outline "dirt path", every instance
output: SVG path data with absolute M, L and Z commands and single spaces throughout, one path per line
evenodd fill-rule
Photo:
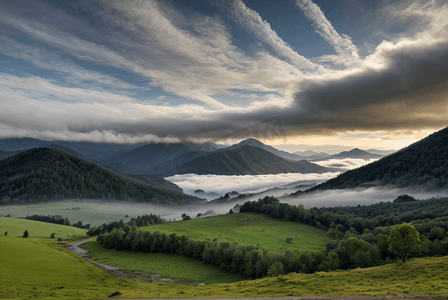
M 78 247 L 88 241 L 88 239 L 84 239 L 72 243 L 66 246 L 66 249 L 73 253 L 78 254 L 82 257 L 87 261 L 97 266 L 114 274 L 117 278 L 122 279 L 137 279 L 142 282 L 172 282 L 178 285 L 185 285 L 189 284 L 197 286 L 198 285 L 204 285 L 204 283 L 190 283 L 182 282 L 178 279 L 162 278 L 159 277 L 159 274 L 152 274 L 134 271 L 131 271 L 107 265 L 103 264 L 97 262 L 92 260 L 88 255 L 88 251 Z

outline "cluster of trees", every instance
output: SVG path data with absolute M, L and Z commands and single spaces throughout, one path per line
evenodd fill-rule
M 410 146 L 370 164 L 344 173 L 335 178 L 313 188 L 307 191 L 330 189 L 343 189 L 352 188 L 360 186 L 376 186 L 393 185 L 398 187 L 419 186 L 427 190 L 439 190 L 448 187 L 448 148 L 446 145 L 448 138 L 448 128 L 445 128 Z
M 136 218 L 132 218 L 129 222 L 125 223 L 121 220 L 117 222 L 111 222 L 108 224 L 104 223 L 103 225 L 99 226 L 95 226 L 90 229 L 87 233 L 89 236 L 93 236 L 101 234 L 109 233 L 114 229 L 122 229 L 127 232 L 131 229 L 135 229 L 141 227 L 152 225 L 159 224 L 166 222 L 167 221 L 161 218 L 161 217 L 154 214 L 139 216 Z
M 20 153 L 12 157 L 0 161 L 0 203 L 7 203 L 15 201 L 43 201 L 55 199 L 81 198 L 100 199 L 136 200 L 158 203 L 183 203 L 198 202 L 198 198 L 181 193 L 144 185 L 118 175 L 100 166 L 61 151 L 49 148 L 35 148 Z
M 100 234 L 97 239 L 101 244 L 110 249 L 140 251 L 140 252 L 177 254 L 198 259 L 208 264 L 213 264 L 228 272 L 239 273 L 249 277 L 256 278 L 267 276 L 274 276 L 291 272 L 313 273 L 317 271 L 329 271 L 339 269 L 347 269 L 361 267 L 367 267 L 387 263 L 382 259 L 380 250 L 376 245 L 355 237 L 344 239 L 337 243 L 335 248 L 327 247 L 327 252 L 311 253 L 299 253 L 287 252 L 283 254 L 269 253 L 265 248 L 261 247 L 224 242 L 197 241 L 191 240 L 185 235 L 179 236 L 175 233 L 168 235 L 164 233 L 144 231 L 124 227 L 119 229 L 114 228 L 109 234 Z M 386 236 L 386 245 L 395 256 L 403 261 L 413 254 L 418 254 L 427 251 L 428 241 L 421 236 L 412 225 L 403 224 L 394 228 L 389 236 Z
M 293 272 L 301 272 L 310 273 L 318 271 L 325 271 L 334 270 L 339 268 L 338 261 L 331 258 L 323 253 L 307 253 L 301 254 L 289 252 L 284 254 L 270 253 L 264 248 L 253 246 L 243 245 L 235 243 L 221 242 L 199 241 L 191 240 L 185 235 L 179 236 L 174 233 L 168 235 L 164 233 L 144 231 L 126 228 L 122 228 L 118 229 L 114 228 L 109 234 L 102 234 L 98 236 L 97 240 L 107 248 L 113 248 L 119 250 L 128 250 L 145 252 L 150 253 L 165 253 L 181 255 L 198 259 L 206 263 L 215 265 L 228 272 L 239 273 L 252 278 L 259 278 L 268 275 L 275 276 L 282 273 Z
M 70 226 L 70 221 L 66 217 L 65 220 L 62 216 L 58 215 L 53 216 L 49 215 L 48 216 L 44 215 L 39 215 L 35 214 L 30 216 L 28 215 L 27 214 L 26 219 L 44 222 Z M 89 229 L 91 225 L 89 224 L 83 225 L 83 221 L 79 221 L 75 223 L 72 226 L 80 228 Z
M 396 254 L 390 248 L 387 239 L 391 233 L 393 226 L 405 223 L 411 223 L 419 233 L 420 238 L 428 247 L 427 255 L 448 255 L 448 198 L 409 202 L 405 204 L 395 203 L 382 203 L 366 206 L 349 207 L 315 208 L 307 210 L 302 207 L 294 206 L 283 203 L 279 203 L 278 199 L 271 197 L 266 197 L 257 201 L 247 202 L 241 207 L 240 212 L 254 212 L 267 214 L 271 217 L 309 224 L 328 231 L 327 235 L 336 240 L 327 245 L 327 253 L 339 257 L 341 268 L 350 267 L 362 267 L 363 265 L 355 264 L 355 257 L 349 258 L 341 252 L 343 248 L 347 248 L 346 241 L 353 238 L 367 242 L 370 246 L 372 264 L 365 254 L 367 265 L 376 265 L 386 263 L 396 259 Z M 356 247 L 364 251 L 368 252 L 366 247 Z M 351 256 L 356 254 L 351 252 Z

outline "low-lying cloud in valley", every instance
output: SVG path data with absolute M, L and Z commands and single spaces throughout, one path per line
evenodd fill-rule
M 310 185 L 323 182 L 336 176 L 339 173 L 330 173 L 319 174 L 315 173 L 309 174 L 290 173 L 280 174 L 258 175 L 236 175 L 232 176 L 222 175 L 198 175 L 194 174 L 176 175 L 165 178 L 181 187 L 184 191 L 184 193 L 191 194 L 198 189 L 204 190 L 205 194 L 204 196 L 208 201 L 222 196 L 228 192 L 235 191 L 241 193 L 259 193 L 271 188 L 280 187 L 293 183 L 297 185 Z
M 444 197 L 448 196 L 448 191 L 436 192 L 427 192 L 422 190 L 409 188 L 401 189 L 390 187 L 373 187 L 366 189 L 351 189 L 329 190 L 297 196 L 289 196 L 279 197 L 280 201 L 294 205 L 302 205 L 308 209 L 314 207 L 328 207 L 347 206 L 368 205 L 376 203 L 392 201 L 400 195 L 407 194 L 412 196 L 417 199 L 428 199 L 434 197 Z

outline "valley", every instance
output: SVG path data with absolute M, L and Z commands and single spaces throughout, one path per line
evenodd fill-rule
M 154 153 L 153 147 L 141 146 L 122 153 L 102 161 L 94 161 L 92 152 L 87 156 L 65 146 L 23 149 L 9 148 L 14 154 L 1 159 L 1 186 L 0 229 L 7 233 L 2 238 L 5 254 L 30 263 L 33 268 L 45 270 L 46 254 L 56 250 L 58 254 L 51 254 L 61 265 L 82 270 L 88 274 L 99 271 L 102 284 L 94 280 L 82 289 L 77 288 L 83 281 L 44 279 L 55 283 L 43 285 L 38 281 L 27 281 L 31 288 L 21 289 L 6 280 L 1 289 L 7 297 L 56 297 L 103 298 L 119 290 L 122 297 L 205 297 L 219 295 L 223 297 L 316 295 L 316 279 L 327 285 L 317 295 L 383 295 L 387 292 L 405 295 L 435 294 L 444 295 L 444 268 L 429 268 L 429 276 L 425 279 L 412 275 L 414 289 L 391 280 L 389 276 L 400 277 L 414 263 L 423 268 L 446 256 L 448 236 L 446 201 L 442 177 L 435 191 L 428 183 L 415 187 L 413 177 L 422 176 L 430 181 L 440 174 L 428 167 L 428 159 L 433 160 L 433 153 L 439 154 L 438 165 L 443 166 L 446 158 L 443 145 L 446 129 L 406 148 L 383 157 L 357 149 L 314 159 L 294 161 L 283 152 L 276 151 L 253 139 L 226 148 L 210 145 L 164 145 Z M 407 223 L 416 228 L 423 246 L 403 263 L 387 244 L 392 228 Z M 384 166 L 396 161 L 406 167 L 408 157 L 423 157 L 411 163 L 417 174 L 406 170 L 406 181 L 401 178 L 398 185 L 382 186 L 387 174 L 376 184 L 370 180 L 375 168 L 391 173 Z M 121 273 L 109 274 L 82 260 L 68 262 L 63 245 L 89 236 L 89 241 L 81 246 L 95 262 L 123 269 Z M 139 174 L 135 166 L 147 164 L 151 159 L 168 161 L 171 169 L 149 166 L 153 173 Z M 32 216 L 54 216 L 72 225 L 61 225 L 23 219 Z M 180 285 L 150 281 L 155 276 L 190 284 L 204 283 L 204 286 Z M 421 200 L 406 196 L 412 201 L 402 206 L 396 202 L 397 193 L 403 195 L 408 193 Z M 17 246 L 39 254 L 39 260 L 27 260 Z M 122 273 L 148 274 L 141 283 L 131 275 L 122 277 Z M 362 280 L 376 279 L 368 288 Z M 17 272 L 13 280 L 29 277 Z M 349 178 L 350 174 L 356 174 L 357 182 Z M 91 151 L 97 148 L 82 144 Z M 170 176 L 162 177 L 161 169 Z M 333 184 L 344 178 L 340 186 Z M 26 229 L 28 238 L 21 237 Z M 432 152 L 426 153 L 430 143 Z M 104 288 L 93 288 L 99 284 Z

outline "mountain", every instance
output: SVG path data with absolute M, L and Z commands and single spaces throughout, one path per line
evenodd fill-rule
M 22 150 L 25 150 L 38 147 L 42 147 L 47 146 L 49 142 L 31 138 L 7 138 L 9 139 L 4 139 L 0 140 L 0 149 L 6 152 Z
M 30 138 L 12 138 L 0 140 L 0 150 L 7 151 L 21 151 L 39 147 L 47 147 L 51 145 L 51 147 L 57 147 L 54 145 L 58 145 L 74 151 L 87 158 L 94 161 L 103 161 L 134 149 L 142 145 L 143 144 L 124 144 L 102 143 L 78 142 L 56 141 L 46 141 Z
M 7 151 L 1 151 L 0 149 L 0 160 L 3 159 L 10 157 L 21 152 L 20 150 L 15 151 L 11 151 L 5 152 Z
M 120 176 L 95 164 L 59 150 L 48 148 L 33 148 L 0 161 L 0 203 L 4 204 L 19 201 L 28 201 L 35 202 L 74 198 L 133 200 L 164 204 L 175 204 L 192 203 L 202 201 L 195 197 L 159 188 L 151 187 Z
M 205 155 L 211 152 L 219 149 L 219 147 L 212 143 L 199 144 L 189 143 L 173 143 L 171 144 L 163 143 L 157 144 L 148 144 L 135 149 L 103 162 L 118 169 L 123 169 L 130 168 L 134 174 L 164 174 L 172 174 L 171 170 L 179 165 Z
M 49 144 L 47 147 L 58 150 L 62 151 L 75 156 L 82 159 L 89 160 L 90 160 L 89 158 L 78 152 L 69 148 L 65 147 L 61 145 L 55 144 Z
M 448 127 L 432 134 L 424 139 L 409 146 L 399 151 L 384 157 L 381 159 L 357 169 L 348 171 L 342 174 L 337 177 L 308 190 L 309 191 L 332 189 L 343 189 L 359 187 L 384 186 L 389 185 L 402 188 L 403 187 L 421 188 L 427 190 L 440 190 L 448 188 Z
M 304 151 L 298 151 L 294 152 L 294 154 L 305 158 L 306 159 L 316 159 L 329 157 L 330 155 L 324 152 L 316 152 L 311 150 L 308 150 Z
M 343 151 L 337 154 L 333 155 L 323 158 L 313 159 L 313 161 L 327 160 L 330 159 L 344 159 L 348 158 L 359 159 L 378 159 L 382 157 L 383 157 L 383 155 L 373 154 L 370 153 L 365 151 L 358 148 L 355 148 L 349 151 Z
M 289 160 L 296 161 L 304 159 L 303 157 L 284 151 L 279 150 L 271 146 L 266 145 L 256 139 L 250 138 L 239 143 L 226 148 L 220 149 L 220 151 L 235 150 L 245 146 L 257 147 L 269 152 L 275 155 Z
M 369 153 L 374 154 L 378 154 L 384 156 L 389 155 L 396 152 L 396 150 L 380 150 L 374 149 L 370 149 L 366 151 Z
M 335 172 L 340 170 L 335 168 L 326 168 L 316 164 L 304 160 L 302 161 L 294 162 L 284 159 L 258 147 L 253 147 L 246 145 L 233 150 L 227 150 L 223 151 L 219 150 L 200 157 L 186 163 L 174 167 L 169 171 L 173 172 L 165 175 L 184 174 L 192 173 L 202 175 L 206 174 L 225 175 L 253 175 L 268 174 L 291 173 L 314 173 Z

